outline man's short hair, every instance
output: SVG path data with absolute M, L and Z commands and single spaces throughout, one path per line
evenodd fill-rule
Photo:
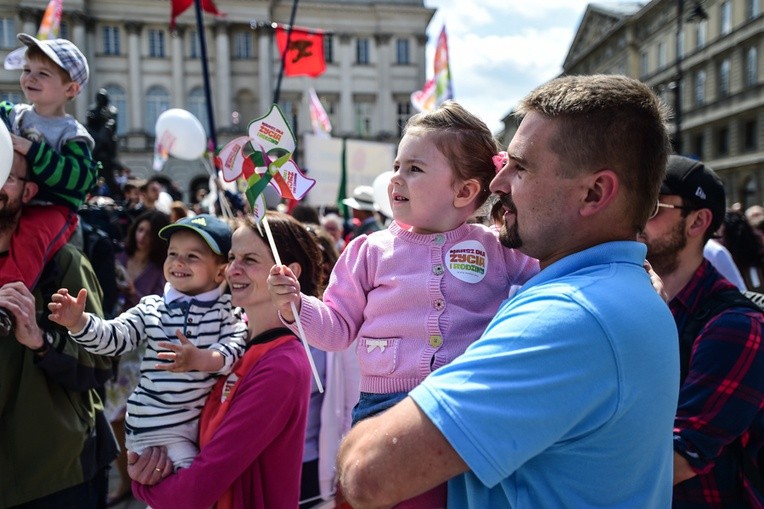
M 667 127 L 667 108 L 647 85 L 637 80 L 619 75 L 562 76 L 538 87 L 521 101 L 516 113 L 521 117 L 532 111 L 547 117 L 561 120 L 550 147 L 562 160 L 567 175 L 609 169 L 616 173 L 627 195 L 635 231 L 641 231 L 655 207 L 664 173 L 670 145 Z

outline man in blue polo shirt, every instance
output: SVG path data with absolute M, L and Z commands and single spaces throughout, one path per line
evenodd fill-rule
M 520 104 L 521 124 L 508 149 L 508 160 L 490 186 L 502 205 L 501 243 L 539 259 L 541 272 L 503 304 L 481 338 L 452 363 L 434 372 L 403 401 L 385 413 L 357 424 L 343 442 L 338 461 L 342 490 L 354 508 L 389 506 L 450 479 L 448 486 L 449 508 L 669 507 L 672 481 L 672 427 L 678 392 L 678 355 L 676 326 L 666 305 L 655 292 L 643 267 L 646 247 L 635 240 L 655 208 L 669 148 L 663 106 L 646 85 L 622 76 L 572 76 L 556 79 L 531 92 Z

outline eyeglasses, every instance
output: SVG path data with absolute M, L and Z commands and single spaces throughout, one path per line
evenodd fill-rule
M 30 179 L 18 176 L 13 174 L 9 174 L 7 178 L 5 183 L 10 185 L 14 185 L 18 183 L 19 182 L 26 182 L 30 181 Z
M 668 204 L 660 202 L 657 202 L 655 208 L 649 217 L 651 219 L 657 216 L 661 208 L 674 209 L 689 211 L 696 210 L 694 207 L 679 205 Z

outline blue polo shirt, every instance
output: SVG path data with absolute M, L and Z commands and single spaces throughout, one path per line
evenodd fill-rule
M 602 244 L 568 256 L 546 268 L 524 285 L 514 297 L 504 302 L 481 338 L 452 363 L 436 371 L 409 394 L 472 470 L 448 482 L 448 506 L 463 508 L 627 507 L 642 508 L 670 507 L 673 470 L 672 430 L 678 391 L 679 368 L 676 326 L 667 306 L 655 292 L 642 265 L 647 248 L 639 242 L 622 241 Z

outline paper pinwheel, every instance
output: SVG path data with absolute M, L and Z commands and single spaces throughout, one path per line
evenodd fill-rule
M 222 170 L 223 178 L 227 183 L 243 177 L 247 182 L 246 195 L 257 223 L 263 218 L 266 210 L 262 194 L 267 185 L 273 185 L 284 199 L 301 200 L 314 185 L 316 180 L 306 177 L 292 159 L 296 146 L 295 137 L 279 106 L 274 103 L 267 115 L 256 119 L 249 124 L 248 135 L 234 139 L 221 149 L 218 155 L 218 165 Z
M 313 186 L 316 181 L 306 177 L 291 158 L 296 148 L 295 137 L 278 105 L 274 104 L 266 116 L 253 120 L 248 127 L 249 136 L 236 138 L 223 147 L 217 157 L 217 166 L 222 169 L 223 179 L 229 183 L 243 176 L 247 181 L 246 194 L 256 221 L 263 224 L 276 264 L 282 265 L 265 213 L 266 209 L 262 194 L 267 185 L 273 185 L 283 198 L 300 200 Z M 322 384 L 309 348 L 296 306 L 293 302 L 291 306 L 302 342 L 319 392 L 323 392 Z

